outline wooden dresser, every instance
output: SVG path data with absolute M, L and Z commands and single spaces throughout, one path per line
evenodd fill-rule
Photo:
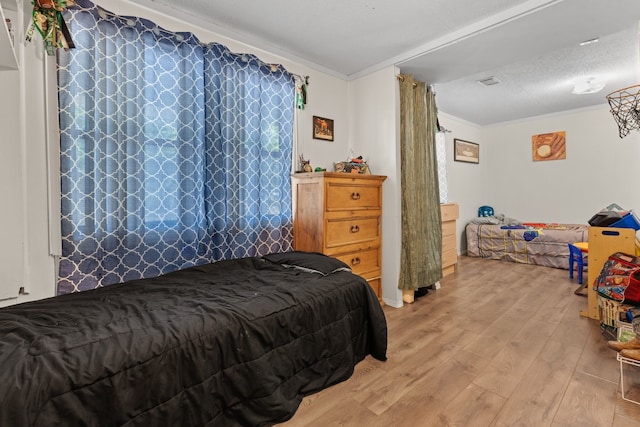
M 458 260 L 456 232 L 456 221 L 459 215 L 458 203 L 448 203 L 446 204 L 441 204 L 442 239 L 442 272 L 444 277 L 455 272 Z
M 381 277 L 382 250 L 381 241 L 382 183 L 387 176 L 324 172 L 311 172 L 292 174 L 293 219 L 294 249 L 299 250 L 324 253 L 340 260 L 349 265 L 354 272 L 367 280 L 380 300 L 382 296 Z

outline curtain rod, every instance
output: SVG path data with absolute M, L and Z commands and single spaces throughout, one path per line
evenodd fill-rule
M 428 90 L 435 94 L 435 88 L 433 84 L 427 84 L 425 83 L 427 87 Z M 405 75 L 403 74 L 400 74 L 396 75 L 396 78 L 401 81 L 404 82 L 405 78 Z M 418 86 L 417 85 L 417 82 L 414 81 L 413 86 L 414 87 Z

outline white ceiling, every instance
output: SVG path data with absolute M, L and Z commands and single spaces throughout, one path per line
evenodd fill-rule
M 191 22 L 225 36 L 344 79 L 353 79 L 392 65 L 397 65 L 403 73 L 413 74 L 417 79 L 434 85 L 439 110 L 479 125 L 486 125 L 607 103 L 606 94 L 625 87 L 640 84 L 638 24 L 640 19 L 640 0 L 325 0 L 321 1 L 303 0 L 128 0 Z M 585 95 L 571 95 L 573 82 L 582 77 L 594 77 L 608 82 L 600 93 Z M 489 88 L 475 81 L 492 76 L 501 82 Z M 580 47 L 579 42 L 597 38 L 600 42 Z M 313 75 L 309 91 L 313 90 Z

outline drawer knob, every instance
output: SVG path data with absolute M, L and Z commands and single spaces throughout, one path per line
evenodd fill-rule
M 351 265 L 355 266 L 356 265 L 360 264 L 361 261 L 359 257 L 353 257 L 351 261 Z
M 351 193 L 351 199 L 354 200 L 359 200 L 361 196 L 360 197 L 360 193 L 353 192 L 355 193 Z
M 360 230 L 358 225 L 352 225 L 350 230 L 351 232 L 352 233 L 356 233 L 360 231 L 358 230 Z

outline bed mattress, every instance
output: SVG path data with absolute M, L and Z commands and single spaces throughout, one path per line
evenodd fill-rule
M 469 256 L 545 266 L 564 269 L 568 269 L 568 260 L 569 254 L 568 243 L 583 242 L 588 240 L 588 225 L 576 224 L 538 224 L 521 228 L 490 224 L 477 224 L 471 223 L 466 225 L 467 252 Z
M 293 253 L 218 262 L 160 276 L 13 306 L 0 309 L 0 426 L 96 425 L 247 426 L 270 425 L 290 419 L 304 396 L 349 378 L 355 365 L 368 355 L 385 361 L 387 340 L 386 320 L 376 296 L 366 281 L 341 266 L 339 261 L 319 254 Z

